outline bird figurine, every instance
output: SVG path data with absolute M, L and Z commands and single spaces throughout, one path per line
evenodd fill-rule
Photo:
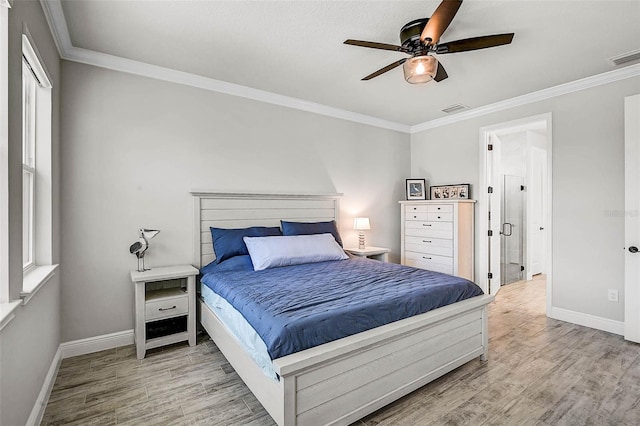
M 148 239 L 154 238 L 160 231 L 151 229 L 141 228 L 138 233 L 139 239 L 131 245 L 129 249 L 131 254 L 135 254 L 138 260 L 138 267 L 137 272 L 144 272 L 150 269 L 145 269 L 144 262 L 144 257 L 145 253 L 149 246 Z

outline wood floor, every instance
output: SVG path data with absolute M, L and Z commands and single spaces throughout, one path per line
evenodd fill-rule
M 619 336 L 546 318 L 544 314 L 545 300 L 545 280 L 540 279 L 505 286 L 490 307 L 490 357 L 488 362 L 473 361 L 409 395 L 355 423 L 357 425 L 640 425 L 640 345 L 626 342 Z M 46 425 L 68 424 L 208 425 L 273 425 L 272 421 L 211 341 L 204 335 L 195 347 L 180 344 L 147 352 L 147 358 L 137 361 L 133 345 L 63 360 L 42 423 Z

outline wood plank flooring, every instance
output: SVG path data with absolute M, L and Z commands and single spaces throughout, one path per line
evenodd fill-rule
M 505 286 L 490 307 L 490 357 L 488 362 L 472 361 L 430 384 L 355 423 L 355 426 L 392 425 L 640 425 L 640 345 L 628 343 L 620 336 L 545 318 L 545 280 L 540 279 Z M 137 361 L 134 346 L 129 346 L 63 360 L 42 423 L 46 425 L 121 425 L 273 425 L 273 422 L 208 337 L 201 336 L 196 347 L 180 344 L 148 351 L 145 359 Z

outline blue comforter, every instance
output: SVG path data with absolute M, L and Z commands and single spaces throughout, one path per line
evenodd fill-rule
M 203 268 L 201 282 L 223 297 L 244 316 L 266 344 L 270 357 L 274 359 L 428 311 L 469 298 L 483 294 L 482 290 L 472 282 L 465 279 L 435 272 L 362 258 L 297 265 L 257 271 L 253 271 L 249 256 L 239 256 L 221 263 Z

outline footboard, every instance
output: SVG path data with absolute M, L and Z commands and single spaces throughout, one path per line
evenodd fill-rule
M 479 356 L 486 360 L 487 350 L 487 304 L 493 300 L 493 296 L 480 296 L 423 314 L 278 359 L 274 360 L 274 365 L 281 377 L 284 395 L 284 425 L 307 425 L 348 424 L 380 408 Z

